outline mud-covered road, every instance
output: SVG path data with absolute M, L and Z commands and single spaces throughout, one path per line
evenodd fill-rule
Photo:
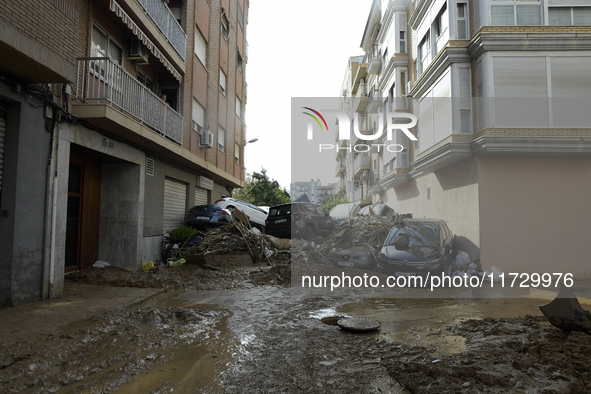
M 591 393 L 591 336 L 579 333 L 564 333 L 549 325 L 541 316 L 537 306 L 547 300 L 531 299 L 399 299 L 392 297 L 349 294 L 312 294 L 287 287 L 289 268 L 280 264 L 272 267 L 257 267 L 245 270 L 211 271 L 188 265 L 156 274 L 134 274 L 116 270 L 88 271 L 69 278 L 66 286 L 84 290 L 89 285 L 163 288 L 167 290 L 138 303 L 97 308 L 90 314 L 81 312 L 82 306 L 74 308 L 71 316 L 61 322 L 51 322 L 51 304 L 23 307 L 21 320 L 18 308 L 0 311 L 0 320 L 11 327 L 0 332 L 0 393 L 112 393 L 440 393 Z M 382 321 L 380 332 L 353 335 L 321 320 L 330 316 L 355 316 Z M 31 312 L 41 308 L 50 308 L 48 314 L 38 314 L 38 319 L 31 318 Z

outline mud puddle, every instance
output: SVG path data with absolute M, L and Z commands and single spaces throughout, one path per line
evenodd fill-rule
M 373 336 L 392 343 L 397 342 L 434 349 L 433 356 L 441 357 L 463 352 L 466 347 L 466 338 L 451 331 L 449 327 L 462 321 L 470 319 L 483 319 L 487 317 L 512 317 L 528 315 L 541 315 L 538 306 L 548 301 L 544 299 L 488 299 L 468 300 L 446 299 L 414 299 L 372 298 L 357 302 L 344 304 L 332 310 L 318 311 L 311 315 L 321 318 L 324 322 L 329 324 L 333 321 L 332 316 L 340 316 L 361 317 L 381 321 L 380 332 L 363 334 L 365 336 Z

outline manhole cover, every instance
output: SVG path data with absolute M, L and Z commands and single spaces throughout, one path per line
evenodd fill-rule
M 368 332 L 378 330 L 381 325 L 379 321 L 363 318 L 344 318 L 338 320 L 337 325 L 342 329 L 355 332 Z
M 338 321 L 345 318 L 345 316 L 339 315 L 335 316 L 331 316 L 325 317 L 321 319 L 321 322 L 328 325 L 336 326 L 338 325 Z

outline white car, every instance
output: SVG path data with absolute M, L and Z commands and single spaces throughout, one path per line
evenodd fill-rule
M 343 222 L 352 218 L 359 213 L 361 208 L 358 204 L 352 203 L 342 203 L 344 204 L 339 204 L 335 206 L 330 210 L 329 215 L 334 218 L 338 220 L 339 222 Z
M 231 213 L 234 208 L 236 208 L 243 212 L 248 216 L 251 223 L 254 227 L 263 228 L 268 215 L 268 212 L 258 207 L 246 202 L 232 198 L 228 197 L 223 197 L 212 204 L 220 207 Z

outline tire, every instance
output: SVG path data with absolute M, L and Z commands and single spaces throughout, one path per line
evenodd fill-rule
M 234 206 L 229 206 L 223 209 L 225 210 L 229 213 L 232 214 L 232 213 L 235 208 Z
M 313 227 L 309 226 L 307 227 L 306 228 L 305 235 L 305 239 L 309 241 L 313 241 L 315 239 L 316 233 L 315 229 Z

